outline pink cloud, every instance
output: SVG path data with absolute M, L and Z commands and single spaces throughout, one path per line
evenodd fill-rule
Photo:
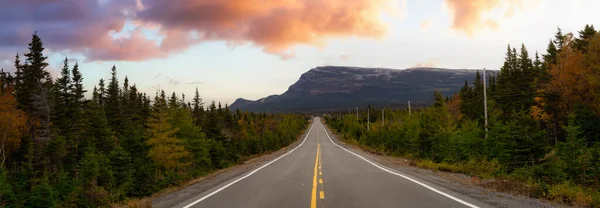
M 381 38 L 385 33 L 387 28 L 380 19 L 381 14 L 391 11 L 388 7 L 393 0 L 332 0 L 328 1 L 314 0 L 188 0 L 125 0 L 87 1 L 74 0 L 54 1 L 10 1 L 8 6 L 0 9 L 0 28 L 17 28 L 13 31 L 6 29 L 0 32 L 0 49 L 6 46 L 24 46 L 31 36 L 25 35 L 37 31 L 49 48 L 55 51 L 67 50 L 73 52 L 82 52 L 88 61 L 105 60 L 121 60 L 138 61 L 157 58 L 163 58 L 186 49 L 203 41 L 221 40 L 233 44 L 249 43 L 283 59 L 289 59 L 294 57 L 293 47 L 299 45 L 323 46 L 328 38 L 356 36 L 371 38 Z M 128 37 L 113 38 L 112 34 L 129 28 L 125 28 L 125 22 L 132 22 L 137 28 L 132 29 Z M 162 41 L 152 40 L 140 32 L 141 29 L 157 29 L 162 37 Z M 192 37 L 192 32 L 198 37 Z

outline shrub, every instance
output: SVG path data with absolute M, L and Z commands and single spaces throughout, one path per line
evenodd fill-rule
M 548 198 L 553 201 L 560 202 L 576 206 L 587 206 L 591 204 L 593 200 L 592 194 L 580 186 L 575 185 L 568 181 L 563 182 L 563 183 L 555 185 L 550 188 Z

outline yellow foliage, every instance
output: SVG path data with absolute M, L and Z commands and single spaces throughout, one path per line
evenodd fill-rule
M 574 104 L 583 104 L 600 114 L 600 60 L 597 59 L 600 54 L 600 35 L 596 35 L 590 41 L 587 54 L 572 48 L 565 48 L 559 55 L 559 59 L 557 64 L 551 67 L 550 72 L 552 78 L 547 88 L 548 91 L 558 93 L 562 99 L 559 105 L 560 112 L 567 113 L 572 112 Z
M 179 130 L 173 128 L 168 121 L 168 116 L 166 112 L 162 110 L 158 110 L 154 112 L 148 122 L 148 126 L 146 133 L 148 137 L 147 144 L 151 147 L 148 154 L 152 160 L 158 164 L 161 167 L 168 170 L 181 170 L 191 165 L 188 159 L 190 154 L 183 146 L 183 141 L 175 137 L 174 134 Z
M 13 91 L 11 87 L 6 88 L 4 93 L 0 93 L 0 160 L 0 166 L 3 166 L 6 159 L 10 154 L 20 146 L 20 141 L 21 137 L 26 130 L 27 117 L 25 113 L 17 108 L 16 98 L 11 94 Z

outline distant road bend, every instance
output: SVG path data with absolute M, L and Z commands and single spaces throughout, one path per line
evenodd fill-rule
M 251 171 L 208 190 L 203 193 L 176 205 L 175 207 L 225 207 L 229 208 L 242 207 L 262 207 L 285 208 L 298 207 L 302 208 L 331 207 L 473 207 L 488 207 L 490 206 L 469 197 L 417 179 L 414 177 L 383 166 L 337 144 L 338 140 L 329 134 L 319 118 L 314 118 L 312 125 L 300 144 L 279 157 Z

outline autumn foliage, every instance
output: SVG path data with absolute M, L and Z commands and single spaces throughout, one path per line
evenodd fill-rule
M 108 80 L 101 79 L 91 91 L 91 97 L 86 98 L 82 75 L 77 62 L 73 66 L 66 58 L 58 79 L 53 79 L 46 69 L 47 64 L 41 37 L 34 33 L 23 62 L 19 53 L 15 58 L 15 73 L 0 72 L 0 207 L 106 207 L 130 198 L 149 196 L 161 190 L 230 166 L 264 153 L 276 150 L 291 144 L 306 127 L 308 118 L 302 115 L 286 114 L 261 114 L 237 111 L 231 112 L 228 106 L 213 102 L 206 106 L 197 91 L 191 102 L 174 93 L 169 98 L 164 91 L 157 92 L 153 99 L 141 91 L 125 77 L 121 83 L 114 65 L 111 70 L 111 76 Z
M 366 110 L 357 115 L 336 112 L 327 118 L 328 124 L 341 133 L 346 140 L 379 153 L 402 156 L 416 160 L 417 166 L 438 170 L 457 172 L 485 178 L 498 178 L 536 189 L 525 194 L 534 197 L 540 197 L 569 205 L 600 207 L 600 127 L 600 35 L 592 26 L 588 25 L 576 36 L 570 33 L 564 35 L 560 28 L 544 54 L 536 53 L 532 56 L 523 44 L 519 50 L 509 45 L 505 53 L 505 59 L 500 71 L 487 71 L 487 84 L 485 89 L 480 70 L 471 85 L 467 80 L 459 93 L 442 101 L 438 92 L 434 93 L 433 104 L 428 108 L 414 109 L 410 113 L 405 109 L 394 110 L 384 109 L 385 119 L 377 113 L 366 114 Z M 484 88 L 487 92 L 488 124 L 486 129 L 484 117 Z M 370 113 L 380 111 L 369 107 Z
M 6 86 L 0 94 L 0 162 L 0 166 L 4 166 L 6 160 L 13 152 L 19 148 L 20 144 L 21 138 L 26 131 L 26 127 L 27 117 L 25 113 L 17 108 L 17 103 L 15 98 L 13 94 L 14 91 L 12 86 Z

